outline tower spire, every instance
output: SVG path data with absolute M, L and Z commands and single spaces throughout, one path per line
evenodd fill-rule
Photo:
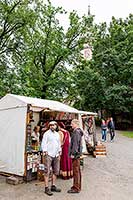
M 90 16 L 91 15 L 90 10 L 90 5 L 88 5 L 88 16 Z

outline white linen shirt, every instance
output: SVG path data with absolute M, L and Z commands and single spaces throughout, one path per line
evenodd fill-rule
M 43 152 L 47 152 L 49 156 L 54 157 L 55 157 L 59 156 L 59 152 L 61 152 L 61 147 L 60 136 L 58 132 L 54 131 L 51 131 L 50 129 L 44 133 L 42 141 L 41 146 Z

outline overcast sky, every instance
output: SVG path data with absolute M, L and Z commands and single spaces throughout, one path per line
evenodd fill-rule
M 91 14 L 95 15 L 95 22 L 97 23 L 106 21 L 108 24 L 111 20 L 112 16 L 116 17 L 117 18 L 124 18 L 124 19 L 130 14 L 128 13 L 133 13 L 133 0 L 51 0 L 54 6 L 61 6 L 67 11 L 77 10 L 77 11 L 80 16 L 88 13 L 88 5 L 90 5 Z M 61 20 L 64 21 L 64 26 L 67 21 L 65 18 Z

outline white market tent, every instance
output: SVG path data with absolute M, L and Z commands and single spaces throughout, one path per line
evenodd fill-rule
M 27 106 L 30 105 L 34 111 L 39 112 L 45 109 L 53 111 L 72 113 L 82 114 L 84 111 L 80 111 L 74 108 L 57 101 L 50 100 L 46 100 L 35 98 L 16 95 L 10 94 L 5 95 L 0 101 L 0 142 L 1 140 L 0 149 L 0 172 L 19 175 L 20 176 L 24 176 L 25 171 L 25 167 L 26 137 L 26 124 L 27 110 Z M 88 112 L 88 114 L 92 114 L 93 116 L 93 113 Z
M 77 113 L 78 111 L 78 110 L 74 108 L 57 101 L 42 99 L 30 97 L 23 96 L 10 94 L 8 94 L 0 100 L 0 110 L 3 109 L 5 110 L 6 109 L 20 107 L 24 107 L 28 105 L 26 104 L 30 104 L 33 107 L 35 107 L 35 110 L 38 111 L 42 109 L 47 108 L 54 111 L 64 112 Z

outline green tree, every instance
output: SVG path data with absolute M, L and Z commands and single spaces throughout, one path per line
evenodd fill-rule
M 76 62 L 85 41 L 85 33 L 89 30 L 92 25 L 93 18 L 87 16 L 79 17 L 75 11 L 70 13 L 69 18 L 70 25 L 66 32 L 60 24 L 58 18 L 57 20 L 57 15 L 66 14 L 66 11 L 59 7 L 56 8 L 52 6 L 51 2 L 47 1 L 35 0 L 30 3 L 30 1 L 18 1 L 16 4 L 13 0 L 11 1 L 3 1 L 1 20 L 3 22 L 3 16 L 8 19 L 9 17 L 13 19 L 9 23 L 13 28 L 14 24 L 18 24 L 18 20 L 22 26 L 15 27 L 13 32 L 13 36 L 9 34 L 9 38 L 10 44 L 6 44 L 6 57 L 7 55 L 7 51 L 11 61 L 9 64 L 14 66 L 15 70 L 14 70 L 16 78 L 18 81 L 17 87 L 18 87 L 17 93 L 25 94 L 35 96 L 39 96 L 44 98 L 50 94 L 47 91 L 51 83 L 52 77 L 58 67 L 61 66 L 65 67 L 66 63 L 71 65 Z M 5 7 L 9 7 L 12 12 L 8 13 L 9 12 L 5 13 Z M 9 90 L 10 92 L 14 92 L 13 86 Z M 8 51 L 12 48 L 12 52 Z M 3 62 L 3 57 L 1 62 Z M 5 92 L 7 90 L 4 88 Z M 4 66 L 2 63 L 2 67 Z M 4 24 L 3 27 L 4 30 Z
M 29 6 L 29 2 L 28 0 L 20 1 L 21 0 L 16 1 L 12 0 L 8 1 L 1 0 L 0 3 L 0 95 L 4 95 L 8 92 L 18 92 L 17 87 L 17 86 L 20 87 L 18 79 L 19 79 L 18 75 L 17 68 L 15 65 L 16 58 L 21 58 L 21 50 L 23 46 L 20 35 L 24 33 L 23 32 L 26 26 L 33 21 L 34 17 L 32 20 L 33 15 L 33 11 Z
M 131 15 L 125 20 L 112 18 L 112 21 L 105 34 L 102 33 L 101 38 L 97 44 L 95 49 L 99 50 L 103 48 L 100 55 L 100 52 L 95 54 L 95 61 L 100 60 L 100 64 L 98 67 L 98 61 L 96 66 L 99 70 L 101 74 L 106 81 L 106 83 L 105 88 L 106 86 L 105 94 L 106 100 L 105 105 L 105 109 L 112 112 L 121 111 L 131 111 L 131 97 L 132 89 L 131 84 L 132 76 L 131 72 L 132 72 L 132 56 L 133 48 L 131 40 L 132 42 L 132 33 L 133 23 L 132 15 Z
M 34 68 L 34 71 L 32 75 L 34 77 L 35 74 L 39 74 L 39 77 L 41 77 L 41 84 L 38 82 L 41 88 L 41 92 L 40 95 L 42 98 L 49 97 L 49 88 L 52 83 L 53 77 L 57 70 L 61 67 L 65 67 L 65 63 L 72 65 L 76 60 L 79 55 L 82 48 L 85 40 L 84 36 L 88 29 L 86 26 L 87 22 L 91 27 L 92 20 L 84 16 L 80 19 L 76 12 L 72 12 L 69 17 L 70 25 L 66 32 L 57 19 L 57 14 L 61 14 L 66 13 L 62 8 L 57 8 L 53 7 L 49 0 L 48 4 L 44 4 L 42 7 L 42 3 L 37 4 L 36 10 L 38 17 L 34 26 L 28 30 L 27 34 L 27 38 L 26 45 L 28 48 L 25 54 L 29 56 L 26 64 L 32 69 Z M 34 80 L 33 83 L 34 85 Z
M 133 70 L 132 65 L 133 58 L 132 54 L 133 50 L 132 39 L 133 22 L 132 15 L 128 15 L 130 16 L 125 20 L 119 19 L 118 20 L 113 17 L 111 22 L 108 27 L 105 22 L 99 25 L 95 25 L 94 29 L 96 34 L 92 37 L 93 49 L 93 57 L 92 61 L 86 62 L 81 64 L 77 66 L 81 70 L 78 70 L 78 77 L 75 82 L 77 82 L 77 89 L 79 93 L 80 99 L 79 97 L 78 103 L 82 109 L 101 110 L 105 110 L 113 114 L 114 113 L 123 111 L 127 112 L 131 112 L 132 106 L 131 107 L 132 97 L 132 79 L 133 75 L 132 74 Z M 77 75 L 77 67 L 74 74 Z

